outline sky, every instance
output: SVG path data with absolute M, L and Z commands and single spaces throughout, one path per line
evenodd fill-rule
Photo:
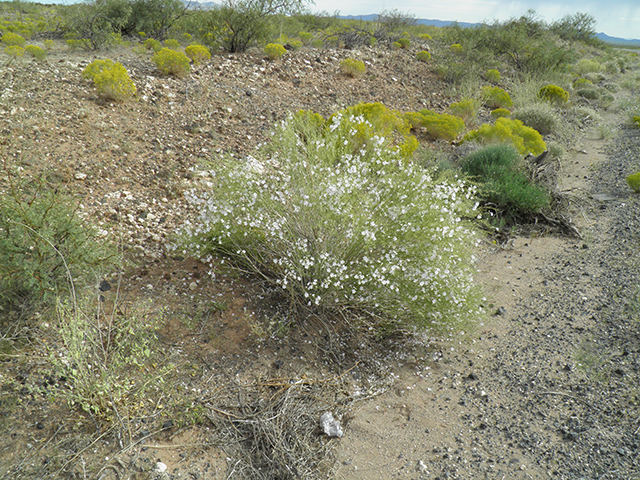
M 386 10 L 396 10 L 413 14 L 417 18 L 476 23 L 485 21 L 490 23 L 494 20 L 504 20 L 525 14 L 529 9 L 533 9 L 540 18 L 549 23 L 562 18 L 566 15 L 580 12 L 589 14 L 595 18 L 597 23 L 595 29 L 597 33 L 602 32 L 610 36 L 631 39 L 640 39 L 640 0 L 440 0 L 434 1 L 420 0 L 315 0 L 315 5 L 310 5 L 310 10 L 314 12 L 326 11 L 332 14 L 339 10 L 340 15 L 363 15 L 379 13 Z

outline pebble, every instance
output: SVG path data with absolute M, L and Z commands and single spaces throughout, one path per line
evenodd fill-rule
M 168 468 L 167 465 L 161 462 L 157 462 L 154 469 L 157 473 L 164 473 L 167 469 Z
M 198 287 L 197 283 L 196 282 L 192 282 L 189 284 L 189 288 L 191 291 L 195 291 Z

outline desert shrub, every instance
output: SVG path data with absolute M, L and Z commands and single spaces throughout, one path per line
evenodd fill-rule
M 307 32 L 302 31 L 298 33 L 298 35 L 301 41 L 304 45 L 310 45 L 314 38 L 314 34 Z
M 210 59 L 211 59 L 211 54 L 209 50 L 206 46 L 194 44 L 186 47 L 185 50 L 185 54 L 196 64 L 198 64 Z
M 596 84 L 606 80 L 606 78 L 603 74 L 599 73 L 588 73 L 584 75 L 584 78 L 589 80 L 590 81 L 594 84 Z
M 507 92 L 501 88 L 496 86 L 493 87 L 489 86 L 482 87 L 483 101 L 486 106 L 491 109 L 502 108 L 508 108 L 513 106 L 513 102 Z
M 166 368 L 157 368 L 153 362 L 157 349 L 157 338 L 163 313 L 150 314 L 145 308 L 136 306 L 130 311 L 108 314 L 95 302 L 88 299 L 79 307 L 62 301 L 58 305 L 59 327 L 63 348 L 52 348 L 51 360 L 60 376 L 66 377 L 65 388 L 55 389 L 54 400 L 63 400 L 71 407 L 83 410 L 100 423 L 111 423 L 130 415 L 135 416 L 145 412 L 145 405 L 139 399 L 151 397 L 158 392 L 157 386 L 168 372 Z
M 453 115 L 462 119 L 466 123 L 467 123 L 474 119 L 477 113 L 478 107 L 478 102 L 473 99 L 467 98 L 452 104 L 448 107 L 448 111 Z
M 539 132 L 530 127 L 526 126 L 519 120 L 502 117 L 497 119 L 494 124 L 484 124 L 479 128 L 469 132 L 463 137 L 463 142 L 474 141 L 489 145 L 493 144 L 510 143 L 523 155 L 530 153 L 537 155 L 541 154 L 547 147 Z
M 490 69 L 485 72 L 484 77 L 487 81 L 495 84 L 500 82 L 501 78 L 500 72 L 496 69 Z
M 491 111 L 490 114 L 492 118 L 496 118 L 509 117 L 511 116 L 511 112 L 507 109 L 503 108 L 498 108 Z
M 634 192 L 639 193 L 640 193 L 640 172 L 637 173 L 633 174 L 632 174 L 627 177 L 626 181 L 629 186 Z
M 620 86 L 616 83 L 610 82 L 602 85 L 603 88 L 612 93 L 616 93 L 620 91 Z
M 51 51 L 54 48 L 55 44 L 53 40 L 47 39 L 48 40 L 44 40 L 43 44 L 45 48 L 47 51 Z
M 640 116 L 633 116 L 632 119 L 632 123 L 639 128 L 640 128 Z
M 430 34 L 426 33 L 421 33 L 423 34 L 419 34 L 418 37 L 419 38 L 422 40 L 432 40 L 432 36 Z
M 410 133 L 411 127 L 405 116 L 396 111 L 389 109 L 381 103 L 361 103 L 341 110 L 329 119 L 330 128 L 334 128 L 335 134 L 343 139 L 345 153 L 357 152 L 362 149 L 368 150 L 378 148 L 384 148 L 392 151 L 407 159 L 411 157 L 418 146 L 418 140 Z M 335 117 L 346 118 L 340 122 L 334 121 Z
M 340 62 L 340 70 L 343 74 L 354 78 L 362 75 L 365 73 L 366 69 L 364 62 L 350 58 L 346 58 Z
M 21 47 L 16 45 L 12 45 L 10 46 L 6 46 L 4 50 L 5 52 L 10 58 L 15 59 L 18 57 L 23 55 L 25 50 Z
M 536 130 L 543 135 L 549 134 L 555 131 L 557 127 L 558 120 L 553 108 L 545 104 L 533 104 L 520 109 L 519 109 L 514 113 L 513 118 L 522 121 L 523 124 Z
M 596 73 L 602 71 L 602 66 L 597 61 L 589 59 L 583 59 L 585 58 L 579 60 L 576 64 L 572 66 L 572 70 L 579 75 L 584 75 L 590 73 Z
M 577 89 L 578 88 L 589 87 L 593 86 L 593 83 L 589 80 L 585 78 L 577 78 L 573 83 L 573 88 Z
M 451 142 L 458 138 L 465 131 L 465 125 L 463 120 L 459 117 L 447 114 L 440 114 L 424 109 L 419 112 L 422 116 L 421 126 L 424 127 L 429 136 L 434 139 L 442 139 Z
M 123 101 L 133 97 L 136 93 L 136 88 L 127 71 L 121 63 L 106 59 L 104 60 L 96 60 L 90 64 L 83 70 L 82 75 L 84 78 L 93 80 L 95 86 L 98 92 L 105 97 L 117 101 Z
M 13 32 L 7 31 L 2 36 L 0 39 L 0 42 L 8 46 L 15 46 L 24 47 L 26 40 L 21 36 Z
M 83 69 L 82 73 L 82 77 L 88 80 L 92 80 L 103 71 L 108 68 L 112 68 L 115 64 L 112 60 L 108 59 L 101 60 L 96 60 L 92 62 Z
M 369 334 L 380 336 L 399 331 L 425 331 L 448 336 L 456 334 L 479 315 L 472 257 L 476 236 L 470 223 L 462 219 L 475 217 L 472 190 L 460 180 L 437 178 L 378 143 L 371 149 L 345 153 L 343 132 L 349 132 L 360 120 L 353 114 L 334 115 L 321 136 L 301 136 L 299 127 L 286 120 L 278 129 L 269 148 L 244 162 L 226 158 L 215 162 L 215 184 L 205 191 L 193 192 L 187 198 L 200 209 L 200 220 L 187 228 L 189 246 L 198 256 L 225 255 L 242 271 L 253 273 L 280 290 L 294 311 L 318 315 L 329 321 L 339 318 L 347 319 L 351 326 L 369 326 Z
M 580 97 L 590 100 L 598 100 L 601 96 L 599 91 L 597 89 L 593 88 L 582 88 L 584 89 L 579 89 L 575 91 L 575 94 Z
M 179 41 L 175 39 L 171 38 L 164 41 L 164 47 L 173 50 L 178 50 L 182 47 Z
M 89 276 L 93 270 L 102 266 L 107 267 L 113 257 L 108 242 L 99 239 L 95 231 L 77 216 L 77 202 L 69 195 L 62 193 L 48 185 L 44 179 L 21 179 L 15 172 L 8 175 L 10 187 L 0 194 L 0 314 L 17 311 L 25 314 L 40 306 L 51 305 L 57 296 L 71 293 L 73 288 L 92 280 Z
M 417 60 L 423 62 L 428 63 L 431 59 L 431 53 L 423 50 L 423 51 L 418 52 L 416 55 Z
M 553 104 L 559 105 L 568 102 L 569 98 L 569 93 L 561 87 L 552 84 L 542 87 L 537 95 L 542 99 Z
M 453 53 L 458 54 L 459 54 L 463 53 L 463 49 L 464 50 L 461 44 L 452 44 L 451 46 L 450 44 L 450 49 Z
M 156 52 L 161 51 L 162 47 L 161 43 L 157 40 L 153 38 L 149 38 L 145 40 L 144 45 L 147 50 L 153 50 L 151 51 Z
M 402 44 L 396 41 L 392 42 L 391 46 L 393 50 L 398 50 L 402 49 Z
M 410 47 L 410 39 L 408 38 L 401 38 L 397 40 L 397 43 L 399 43 L 402 49 L 409 49 Z
M 274 60 L 279 59 L 287 52 L 284 46 L 280 44 L 269 43 L 264 47 L 264 51 L 267 56 L 270 60 Z
M 30 45 L 25 48 L 25 53 L 37 60 L 44 60 L 46 57 L 46 52 L 41 48 L 35 45 Z
M 508 216 L 516 216 L 523 214 L 535 213 L 548 206 L 550 202 L 550 193 L 542 187 L 531 182 L 525 173 L 522 163 L 522 155 L 511 145 L 499 144 L 485 147 L 472 153 L 463 159 L 461 169 L 479 183 L 479 192 L 486 202 L 494 204 Z
M 155 53 L 152 59 L 161 72 L 166 75 L 172 75 L 178 77 L 184 77 L 190 72 L 190 60 L 184 53 L 166 48 L 162 48 L 159 52 Z

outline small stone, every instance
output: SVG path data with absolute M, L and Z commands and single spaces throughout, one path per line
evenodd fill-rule
M 35 425 L 38 430 L 41 430 L 45 428 L 44 424 L 40 422 L 37 422 L 36 425 Z
M 87 174 L 82 172 L 77 172 L 74 174 L 74 178 L 77 180 L 83 180 L 87 178 Z
M 198 286 L 196 282 L 191 282 L 189 285 L 189 289 L 192 291 L 194 291 L 196 290 Z
M 419 472 L 425 472 L 427 471 L 427 467 L 425 463 L 421 460 L 419 460 L 418 463 L 417 468 Z
M 107 280 L 103 280 L 100 282 L 99 289 L 101 292 L 105 292 L 111 290 L 111 286 L 109 282 Z
M 169 429 L 174 426 L 174 422 L 172 420 L 168 420 L 164 422 L 162 426 L 162 429 L 165 430 Z
M 157 462 L 155 467 L 154 470 L 155 471 L 158 473 L 164 473 L 167 469 L 167 465 L 161 462 Z
M 506 309 L 503 307 L 499 307 L 495 313 L 496 316 L 502 316 L 506 314 Z

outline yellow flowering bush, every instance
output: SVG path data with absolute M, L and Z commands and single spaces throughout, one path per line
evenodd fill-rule
M 487 145 L 491 144 L 510 143 L 523 155 L 530 153 L 538 155 L 546 150 L 546 145 L 541 135 L 535 129 L 526 126 L 519 120 L 502 117 L 496 120 L 494 124 L 484 124 L 479 128 L 469 132 L 463 137 L 463 141 L 476 141 Z
M 494 83 L 499 83 L 501 79 L 501 77 L 500 72 L 496 69 L 490 69 L 485 72 L 484 78 L 489 82 Z
M 156 52 L 152 58 L 158 69 L 165 75 L 172 75 L 178 77 L 185 77 L 190 71 L 190 59 L 184 53 L 167 48 L 162 48 L 160 51 Z
M 135 85 L 124 66 L 121 63 L 107 59 L 103 60 L 97 60 L 88 65 L 83 71 L 82 76 L 87 79 L 92 79 L 98 92 L 105 97 L 117 101 L 124 101 L 134 96 L 137 90 Z
M 5 52 L 10 58 L 15 59 L 20 56 L 24 55 L 24 49 L 21 47 L 17 45 L 12 45 L 11 46 L 7 46 L 4 50 Z
M 637 193 L 640 193 L 640 172 L 627 176 L 627 183 L 632 190 Z
M 556 104 L 562 104 L 568 102 L 569 98 L 569 93 L 559 86 L 550 84 L 541 88 L 538 95 L 542 99 L 551 103 Z
M 195 63 L 193 64 L 198 64 L 210 59 L 211 59 L 211 54 L 208 48 L 205 46 L 197 44 L 189 45 L 185 50 L 185 54 Z
M 25 49 L 25 53 L 37 60 L 44 60 L 46 57 L 46 52 L 41 48 L 35 45 L 28 45 Z
M 419 52 L 416 55 L 417 60 L 423 62 L 428 63 L 431 59 L 431 53 L 427 51 L 424 50 Z
M 430 137 L 434 139 L 442 139 L 451 142 L 457 139 L 465 130 L 465 125 L 463 120 L 456 116 L 443 113 L 444 114 L 439 114 L 426 109 L 419 112 L 422 116 L 421 126 L 424 127 Z
M 284 46 L 280 44 L 274 43 L 269 43 L 264 47 L 264 51 L 267 56 L 270 60 L 276 60 L 282 58 L 286 52 L 286 50 Z
M 353 78 L 358 77 L 365 73 L 366 69 L 364 62 L 352 58 L 348 58 L 343 60 L 340 64 L 340 69 L 342 73 Z
M 506 91 L 499 87 L 495 86 L 483 86 L 482 89 L 484 103 L 487 107 L 491 109 L 502 108 L 508 108 L 513 106 L 513 102 L 509 95 Z
M 23 47 L 26 42 L 25 38 L 13 32 L 7 31 L 2 36 L 0 39 L 0 42 L 8 46 L 16 46 Z

